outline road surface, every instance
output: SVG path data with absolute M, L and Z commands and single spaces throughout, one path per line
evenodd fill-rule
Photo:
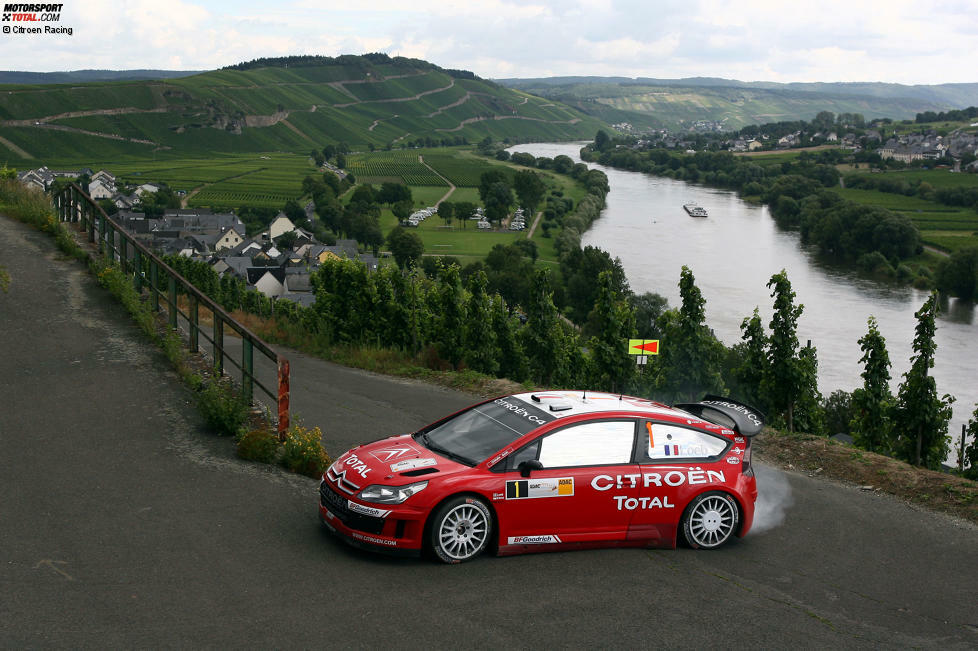
M 205 433 L 187 390 L 116 305 L 78 264 L 60 259 L 49 238 L 0 217 L 0 261 L 12 275 L 9 293 L 0 295 L 0 335 L 5 344 L 0 361 L 0 648 L 239 647 L 243 648 L 602 647 L 879 647 L 974 648 L 978 645 L 978 612 L 974 601 L 978 546 L 977 528 L 870 493 L 764 467 L 759 468 L 763 529 L 721 550 L 602 550 L 480 559 L 456 567 L 421 560 L 397 560 L 352 549 L 324 532 L 316 520 L 317 482 L 234 458 L 231 442 Z M 466 394 L 349 370 L 291 352 L 293 404 L 308 425 L 322 425 L 330 453 L 356 442 L 410 430 L 474 399 Z

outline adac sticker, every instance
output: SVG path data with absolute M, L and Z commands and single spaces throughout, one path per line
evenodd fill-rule
M 546 498 L 551 497 L 574 496 L 574 481 L 573 477 L 561 478 L 518 480 L 506 481 L 506 499 Z
M 390 465 L 391 472 L 396 472 L 436 465 L 437 463 L 436 459 L 432 458 L 417 458 L 413 459 L 408 459 L 394 463 Z
M 727 463 L 732 465 L 734 464 L 741 463 L 741 459 L 738 457 L 732 456 L 734 457 L 727 457 L 726 459 Z

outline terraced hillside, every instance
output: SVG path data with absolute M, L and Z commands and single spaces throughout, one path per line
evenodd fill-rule
M 902 86 L 894 84 L 801 84 L 747 83 L 718 79 L 651 80 L 630 80 L 623 78 L 554 78 L 550 79 L 513 79 L 499 80 L 506 86 L 564 103 L 598 119 L 611 123 L 629 122 L 639 130 L 665 128 L 672 130 L 687 128 L 697 121 L 720 122 L 725 130 L 735 130 L 747 125 L 783 121 L 810 120 L 820 111 L 863 114 L 867 119 L 882 117 L 897 119 L 912 118 L 919 112 L 944 110 L 972 105 L 978 96 L 978 83 L 936 86 Z
M 306 152 L 343 141 L 354 149 L 379 148 L 421 140 L 434 143 L 482 140 L 486 136 L 524 140 L 562 140 L 592 137 L 602 123 L 562 104 L 496 85 L 463 71 L 448 71 L 423 61 L 375 55 L 271 59 L 178 79 L 65 85 L 0 85 L 0 160 L 22 165 L 33 159 L 55 160 L 144 158 L 149 154 L 185 156 L 199 153 L 279 151 Z

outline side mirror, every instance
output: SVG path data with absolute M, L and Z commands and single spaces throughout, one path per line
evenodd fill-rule
M 542 470 L 544 466 L 539 460 L 528 460 L 520 463 L 517 469 L 519 470 L 522 477 L 527 478 L 531 476 L 531 471 L 536 470 Z

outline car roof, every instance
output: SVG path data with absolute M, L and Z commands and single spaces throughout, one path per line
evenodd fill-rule
M 550 391 L 538 391 L 515 394 L 513 396 L 543 411 L 552 417 L 560 419 L 571 416 L 615 411 L 619 412 L 624 411 L 642 414 L 686 418 L 701 421 L 687 413 L 647 399 L 593 391 L 580 391 L 552 390 Z

